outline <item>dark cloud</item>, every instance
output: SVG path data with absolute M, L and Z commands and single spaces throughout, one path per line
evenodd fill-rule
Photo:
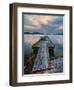
M 43 19 L 43 16 L 41 21 L 43 20 L 44 21 L 45 20 L 46 21 L 46 23 L 43 23 L 39 21 L 36 21 L 36 24 L 39 25 L 40 22 L 40 25 L 38 29 L 36 26 L 34 27 L 33 22 L 31 22 L 31 20 L 33 21 L 32 19 L 30 19 L 31 17 L 29 17 L 29 19 L 25 17 L 24 17 L 24 25 L 26 26 L 24 27 L 24 32 L 25 34 L 30 34 L 31 33 L 31 34 L 36 34 L 37 33 L 37 34 L 48 34 L 51 35 L 51 34 L 55 34 L 55 35 L 63 35 L 63 16 L 57 16 L 58 17 L 54 16 L 54 17 L 52 17 L 52 19 L 49 19 L 49 16 L 46 19 Z M 33 18 L 33 15 L 32 15 Z M 34 18 L 35 18 L 35 15 Z M 37 18 L 39 18 L 37 17 Z M 51 20 L 49 21 L 49 20 Z M 55 17 L 56 17 L 56 18 Z M 30 20 L 29 19 L 30 19 Z M 48 21 L 48 22 L 47 22 Z M 51 22 L 50 21 L 51 21 Z M 41 27 L 40 26 L 41 26 Z

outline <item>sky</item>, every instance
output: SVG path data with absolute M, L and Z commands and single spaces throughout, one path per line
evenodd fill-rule
M 24 14 L 23 17 L 24 33 L 24 34 L 28 33 L 29 34 L 38 34 L 51 35 L 63 35 L 63 16 L 51 15 L 33 15 L 29 14 L 28 16 L 28 14 Z

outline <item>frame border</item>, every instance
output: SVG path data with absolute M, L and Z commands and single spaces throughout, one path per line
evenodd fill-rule
M 70 6 L 54 5 L 49 5 L 39 4 L 35 4 L 21 3 L 13 3 L 9 5 L 9 11 L 10 9 L 9 17 L 10 15 L 10 19 L 9 23 L 10 21 L 9 27 L 10 31 L 9 35 L 10 33 L 9 40 L 9 45 L 10 43 L 9 47 L 10 45 L 9 49 L 10 50 L 9 53 L 10 51 L 9 59 L 10 57 L 9 68 L 10 68 L 9 71 L 9 84 L 12 86 L 23 86 L 34 85 L 38 85 L 53 84 L 61 84 L 68 83 L 72 83 L 72 7 Z M 17 8 L 20 7 L 28 7 L 39 8 L 43 8 L 58 9 L 69 10 L 70 11 L 69 15 L 70 19 L 70 29 L 69 27 L 70 39 L 69 37 L 70 40 L 69 45 L 70 43 L 70 48 L 69 46 L 70 52 L 69 51 L 70 56 L 69 60 L 70 66 L 69 70 L 70 68 L 69 77 L 70 79 L 69 80 L 65 80 L 51 81 L 46 81 L 32 82 L 28 82 L 18 83 L 17 80 Z

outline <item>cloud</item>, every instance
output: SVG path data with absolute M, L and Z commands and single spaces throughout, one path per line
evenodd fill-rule
M 34 26 L 30 25 L 24 25 L 24 28 L 32 29 L 36 28 Z
M 24 28 L 25 27 L 29 28 L 30 25 L 30 28 L 41 28 L 43 25 L 47 25 L 52 23 L 56 18 L 59 18 L 57 16 L 53 16 L 49 15 L 51 16 L 38 15 L 24 15 L 24 18 L 26 18 L 28 22 L 24 24 Z M 31 27 L 31 26 L 32 26 L 33 27 Z
M 58 24 L 60 23 L 56 24 L 53 24 L 55 26 L 52 26 L 52 24 L 50 25 L 55 28 L 57 30 L 63 30 L 63 24 Z
M 39 33 L 51 35 L 49 34 L 53 35 L 51 34 L 59 35 L 63 35 L 63 16 L 59 16 L 49 15 L 25 15 L 24 13 L 24 32 L 35 33 L 36 35 L 37 31 Z
M 58 28 L 59 30 L 63 30 L 63 24 L 62 24 L 58 26 Z

